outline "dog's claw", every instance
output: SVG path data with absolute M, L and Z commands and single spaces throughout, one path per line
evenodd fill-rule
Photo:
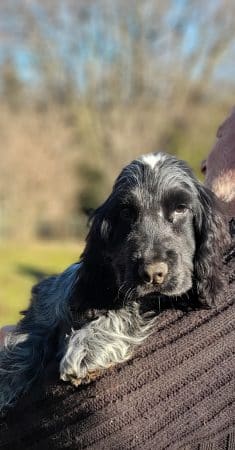
M 82 384 L 88 384 L 95 380 L 101 376 L 101 370 L 97 370 L 93 371 L 88 371 L 85 377 L 83 378 L 73 378 L 73 380 L 71 380 L 73 385 L 77 387 Z
M 82 378 L 77 377 L 76 374 L 68 374 L 61 376 L 61 379 L 65 381 L 69 381 L 76 387 L 80 386 L 82 384 L 88 384 L 95 380 L 101 376 L 101 370 L 95 370 L 91 371 L 88 371 L 86 375 Z

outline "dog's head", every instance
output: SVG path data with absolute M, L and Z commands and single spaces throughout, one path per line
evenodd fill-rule
M 187 165 L 174 157 L 163 153 L 156 153 L 142 156 L 125 167 L 115 182 L 112 193 L 104 203 L 95 211 L 84 254 L 84 269 L 80 279 L 93 288 L 93 297 L 99 296 L 99 302 L 108 297 L 111 302 L 120 297 L 127 301 L 131 299 L 162 294 L 168 296 L 179 296 L 193 288 L 205 303 L 212 303 L 222 280 L 221 267 L 222 256 L 228 237 L 228 233 L 223 218 L 217 206 L 215 197 L 211 192 L 198 182 Z

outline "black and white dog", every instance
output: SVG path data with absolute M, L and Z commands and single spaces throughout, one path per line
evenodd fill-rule
M 133 354 L 134 348 L 150 334 L 156 319 L 143 312 L 145 303 L 151 299 L 152 304 L 162 298 L 174 298 L 181 299 L 186 296 L 188 303 L 196 296 L 203 305 L 211 306 L 223 281 L 222 256 L 229 241 L 227 225 L 217 206 L 215 196 L 196 179 L 187 165 L 174 157 L 163 153 L 143 155 L 124 168 L 114 184 L 113 191 L 104 203 L 94 213 L 81 262 L 73 265 L 60 275 L 48 278 L 33 288 L 31 305 L 16 329 L 6 340 L 0 355 L 0 410 L 11 404 L 37 380 L 51 359 L 56 357 L 60 363 L 60 378 L 78 384 L 92 380 L 99 371 L 126 360 Z

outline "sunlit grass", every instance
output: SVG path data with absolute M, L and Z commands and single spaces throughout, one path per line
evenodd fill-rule
M 38 281 L 39 277 L 57 273 L 61 271 L 69 265 L 78 260 L 83 248 L 83 244 L 58 242 L 54 243 L 44 243 L 39 242 L 33 243 L 8 243 L 0 243 L 0 325 L 15 323 L 20 317 L 19 312 L 27 306 L 30 298 L 31 287 Z

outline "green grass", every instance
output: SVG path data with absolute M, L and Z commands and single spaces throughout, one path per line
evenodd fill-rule
M 20 316 L 19 312 L 27 306 L 29 302 L 31 287 L 38 281 L 40 276 L 48 275 L 58 273 L 74 262 L 78 260 L 84 244 L 70 243 L 42 243 L 39 242 L 35 243 L 0 243 L 0 326 L 8 324 L 14 324 L 19 320 Z

